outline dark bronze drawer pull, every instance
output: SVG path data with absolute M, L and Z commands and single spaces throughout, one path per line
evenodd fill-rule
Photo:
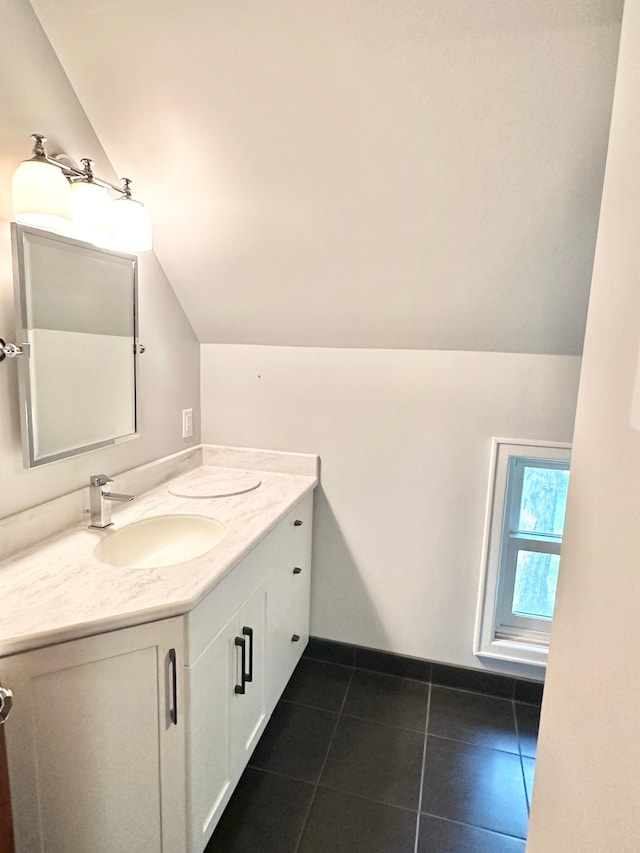
M 172 672 L 172 707 L 170 710 L 170 719 L 173 724 L 177 726 L 178 720 L 178 709 L 177 686 L 177 658 L 175 649 L 171 648 L 169 651 L 169 661 Z
M 253 648 L 254 644 L 253 637 L 253 629 L 249 627 L 242 627 L 242 634 L 249 638 L 249 667 L 245 677 L 245 682 L 252 682 L 253 678 Z
M 245 687 L 246 679 L 246 637 L 235 637 L 235 645 L 241 647 L 241 685 L 235 684 L 234 690 L 236 694 L 244 694 L 246 689 Z

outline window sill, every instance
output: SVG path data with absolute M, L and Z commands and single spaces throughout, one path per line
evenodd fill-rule
M 531 665 L 546 668 L 548 655 L 548 647 L 515 640 L 494 639 L 484 647 L 473 650 L 477 657 L 494 659 Z

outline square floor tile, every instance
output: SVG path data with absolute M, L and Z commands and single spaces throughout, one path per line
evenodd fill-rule
M 532 705 L 519 703 L 515 703 L 516 718 L 517 722 L 520 747 L 523 756 L 536 758 L 538 732 L 540 713 L 540 708 Z
M 251 766 L 310 782 L 316 783 L 319 778 L 336 723 L 337 715 L 321 710 L 280 701 L 250 760 Z
M 437 817 L 441 817 L 522 838 L 526 837 L 528 818 L 525 791 L 520 756 L 493 749 L 466 744 L 428 735 L 421 811 Z
M 308 658 L 302 658 L 296 668 L 282 696 L 284 700 L 336 712 L 340 712 L 354 669 Z
M 373 672 L 355 669 L 343 710 L 344 715 L 356 717 L 423 732 L 425 731 L 429 692 L 428 684 Z
M 530 808 L 532 796 L 535 770 L 535 760 L 524 756 L 522 759 L 526 791 L 529 808 Z
M 299 853 L 413 853 L 417 819 L 416 813 L 331 790 L 319 788 L 314 801 L 299 849 Z
M 257 853 L 261 851 L 272 853 L 295 853 L 315 790 L 313 785 L 254 769 L 249 767 L 243 775 L 204 853 Z
M 342 716 L 336 730 L 319 785 L 399 807 L 416 810 L 418 805 L 424 736 L 416 732 Z
M 417 849 L 417 853 L 525 853 L 525 840 L 516 839 L 512 837 L 422 814 L 420 818 L 419 840 Z
M 430 734 L 511 752 L 518 753 L 518 741 L 516 732 L 513 703 L 509 700 L 433 685 L 429 710 L 428 730 Z

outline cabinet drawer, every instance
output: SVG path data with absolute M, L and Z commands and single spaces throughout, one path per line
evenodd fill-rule
M 282 522 L 282 540 L 273 564 L 269 581 L 269 620 L 271 624 L 279 624 L 289 610 L 294 599 L 302 598 L 306 600 L 306 606 L 309 607 L 309 592 L 311 565 L 312 531 L 313 495 L 307 495 Z M 303 523 L 296 526 L 295 521 Z
M 268 705 L 271 709 L 276 705 L 306 647 L 309 637 L 309 600 L 308 596 L 299 596 L 291 605 L 289 609 L 280 622 L 272 626 L 269 636 L 268 675 L 267 681 L 268 693 Z M 293 637 L 298 637 L 298 641 L 294 641 Z

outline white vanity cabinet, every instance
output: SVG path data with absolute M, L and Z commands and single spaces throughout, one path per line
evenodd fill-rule
M 184 851 L 184 710 L 180 698 L 183 694 L 183 641 L 182 618 L 173 618 L 18 654 L 0 661 L 0 679 L 12 688 L 15 703 L 10 718 L 5 724 L 17 853 L 81 853 L 114 853 L 118 851 Z
M 13 689 L 13 712 L 5 724 L 17 853 L 186 853 L 202 853 L 308 640 L 312 512 L 312 494 L 306 496 L 221 580 L 193 610 L 183 615 L 0 658 L 0 682 Z
M 201 853 L 211 835 L 308 640 L 312 511 L 312 495 L 308 495 L 268 534 L 186 618 L 185 692 L 188 710 L 187 747 L 187 848 L 190 853 Z

